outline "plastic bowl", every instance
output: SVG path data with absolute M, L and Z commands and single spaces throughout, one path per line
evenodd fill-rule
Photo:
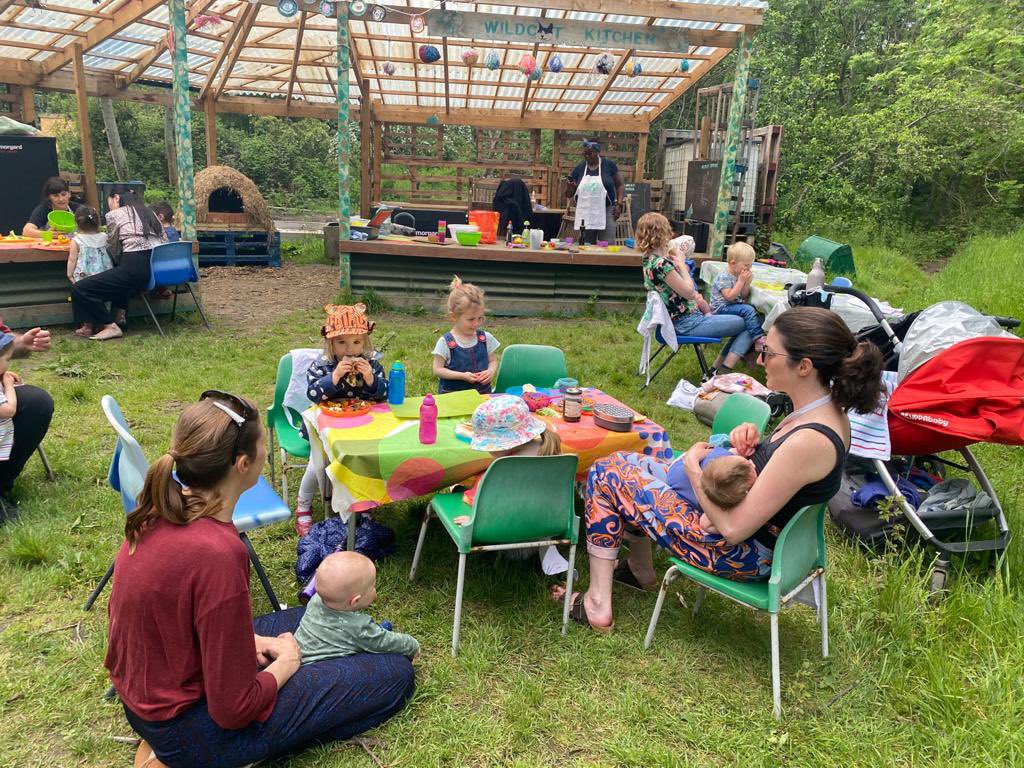
M 482 237 L 482 233 L 478 231 L 466 231 L 462 230 L 456 232 L 456 239 L 459 244 L 465 246 L 477 246 L 480 242 Z
M 607 241 L 600 240 L 595 243 L 596 247 L 601 248 L 605 248 L 609 245 Z
M 68 211 L 53 210 L 47 215 L 47 220 L 51 230 L 59 232 L 71 232 L 75 231 L 76 227 L 74 214 Z
M 623 246 L 617 245 L 610 245 L 606 247 L 608 251 L 614 253 L 621 251 L 622 247 Z
M 479 226 L 472 224 L 449 224 L 448 226 L 449 236 L 456 239 L 459 232 L 480 232 Z

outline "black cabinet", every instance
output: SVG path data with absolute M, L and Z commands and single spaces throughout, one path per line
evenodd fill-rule
M 54 137 L 0 136 L 0 234 L 6 234 L 13 230 L 19 235 L 35 206 L 39 204 L 42 187 L 47 179 L 58 175 L 58 168 L 55 141 Z

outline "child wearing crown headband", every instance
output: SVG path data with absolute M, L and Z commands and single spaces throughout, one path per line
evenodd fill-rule
M 324 341 L 324 351 L 307 370 L 307 398 L 317 404 L 330 400 L 357 399 L 380 402 L 387 399 L 388 384 L 383 367 L 374 357 L 370 336 L 375 326 L 367 317 L 365 304 L 360 303 L 353 305 L 326 305 L 327 319 L 321 330 Z M 302 537 L 308 533 L 312 525 L 312 501 L 317 489 L 317 473 L 310 460 L 300 485 L 295 513 L 297 534 Z

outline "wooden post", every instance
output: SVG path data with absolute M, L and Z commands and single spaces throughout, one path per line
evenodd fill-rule
M 713 232 L 707 255 L 712 259 L 723 259 L 723 249 L 730 210 L 732 206 L 733 188 L 736 171 L 736 160 L 738 145 L 742 138 L 742 120 L 747 92 L 747 81 L 751 56 L 753 34 L 745 27 L 737 45 L 737 66 L 734 81 L 726 135 L 722 153 L 722 165 Z
M 360 215 L 365 218 L 369 218 L 371 213 L 372 196 L 371 152 L 373 140 L 372 108 L 367 98 L 361 104 L 360 121 Z
M 192 129 L 187 52 L 185 0 L 169 0 L 168 8 L 174 45 L 172 59 L 174 119 L 176 133 L 176 157 L 178 204 L 182 227 L 181 239 L 185 241 L 196 241 L 196 207 L 194 189 L 194 165 L 191 134 Z
M 336 34 L 337 56 L 337 108 L 338 112 L 337 139 L 338 187 L 339 192 L 338 205 L 339 266 L 340 272 L 339 285 L 342 290 L 351 289 L 350 255 L 347 251 L 347 242 L 350 238 L 350 203 L 349 164 L 351 151 L 349 129 L 349 48 L 348 5 L 344 1 L 335 5 L 337 12 Z
M 206 167 L 217 165 L 217 134 L 215 101 L 212 92 L 208 92 L 203 101 L 206 145 Z
M 373 183 L 371 204 L 374 202 L 379 202 L 383 201 L 382 176 L 383 138 L 384 124 L 375 120 L 373 124 L 373 147 L 372 151 L 373 177 Z
M 83 59 L 83 49 L 81 44 L 75 42 L 73 46 L 73 63 L 83 168 L 83 180 L 85 200 L 88 205 L 99 210 L 97 192 L 95 167 L 88 107 L 87 85 Z
M 34 88 L 27 86 L 21 87 L 22 111 L 22 122 L 29 124 L 34 124 L 37 118 L 34 101 Z
M 559 170 L 560 136 L 560 131 L 556 128 L 553 132 L 551 163 L 551 170 L 549 176 L 551 182 L 549 190 L 548 205 L 554 208 L 562 208 L 566 206 L 566 201 L 564 197 L 560 197 L 562 190 L 561 176 Z
M 638 134 L 638 140 L 637 157 L 635 171 L 634 182 L 639 182 L 643 180 L 649 134 L 647 133 Z

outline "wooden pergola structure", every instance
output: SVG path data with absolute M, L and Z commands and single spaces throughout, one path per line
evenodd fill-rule
M 195 236 L 190 110 L 202 109 L 206 116 L 208 164 L 216 163 L 216 113 L 239 113 L 334 119 L 338 121 L 339 216 L 342 240 L 348 239 L 350 121 L 360 121 L 361 210 L 365 212 L 380 195 L 386 138 L 395 126 L 469 125 L 488 132 L 491 149 L 513 144 L 517 133 L 553 129 L 557 138 L 578 133 L 634 136 L 636 155 L 627 175 L 640 179 L 650 123 L 727 54 L 737 50 L 735 115 L 725 153 L 715 233 L 720 246 L 727 220 L 752 38 L 767 4 L 758 0 L 549 0 L 477 2 L 394 0 L 376 6 L 357 0 L 336 3 L 302 0 L 0 0 L 0 81 L 11 85 L 31 120 L 33 88 L 76 92 L 87 192 L 96 193 L 87 111 L 87 97 L 98 96 L 174 105 L 179 194 L 185 238 Z M 540 67 L 539 79 L 522 73 L 522 57 L 531 55 Z M 435 46 L 439 59 L 427 64 L 418 54 L 421 46 Z

